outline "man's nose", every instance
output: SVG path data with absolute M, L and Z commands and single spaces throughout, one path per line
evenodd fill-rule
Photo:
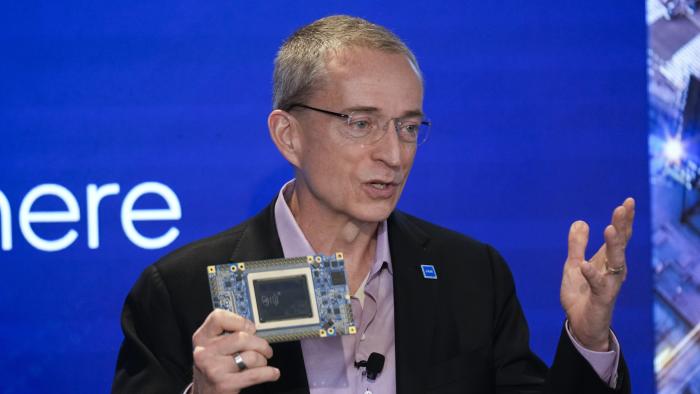
M 388 166 L 394 168 L 399 167 L 401 163 L 400 159 L 401 147 L 402 142 L 399 138 L 396 128 L 396 120 L 391 119 L 383 125 L 383 136 L 376 142 L 374 151 L 375 159 L 382 161 Z

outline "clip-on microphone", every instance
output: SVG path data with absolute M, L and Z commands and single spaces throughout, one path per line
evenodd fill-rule
M 372 381 L 376 379 L 378 375 L 382 371 L 385 361 L 385 357 L 381 354 L 374 352 L 369 355 L 368 360 L 359 361 L 355 361 L 354 364 L 355 368 L 365 367 L 365 370 L 367 378 Z

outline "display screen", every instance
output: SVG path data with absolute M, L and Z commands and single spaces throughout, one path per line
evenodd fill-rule
M 306 275 L 299 275 L 281 278 L 253 280 L 253 284 L 255 293 L 255 300 L 259 315 L 259 320 L 261 323 L 275 321 L 313 317 Z

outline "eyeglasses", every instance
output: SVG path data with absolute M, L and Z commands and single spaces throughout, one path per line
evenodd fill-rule
M 381 118 L 371 113 L 360 111 L 355 111 L 348 114 L 339 113 L 309 106 L 304 104 L 292 104 L 287 109 L 288 112 L 297 107 L 311 110 L 344 119 L 347 126 L 341 129 L 344 135 L 351 139 L 364 143 L 371 144 L 380 140 L 386 133 L 389 122 L 393 121 L 398 138 L 404 142 L 419 145 L 423 144 L 427 139 L 430 131 L 431 121 L 424 120 L 422 116 L 410 116 L 402 118 L 392 118 L 383 123 Z

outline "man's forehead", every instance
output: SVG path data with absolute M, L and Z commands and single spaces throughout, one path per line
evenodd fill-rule
M 333 55 L 326 58 L 324 71 L 310 93 L 307 103 L 346 113 L 358 111 L 373 112 L 394 117 L 413 116 L 421 113 L 423 92 L 422 81 L 409 60 L 403 53 L 355 46 L 333 51 Z
M 410 86 L 415 81 L 422 92 L 422 79 L 419 73 L 405 54 L 361 47 L 351 47 L 338 51 L 326 59 L 324 78 L 325 82 L 330 85 L 338 85 L 346 82 L 353 83 L 361 83 L 380 84 L 392 79 L 401 79 L 401 86 Z
M 410 65 L 411 63 L 408 57 L 403 53 L 356 45 L 352 45 L 333 49 L 328 51 L 325 57 L 325 63 L 326 69 L 332 69 L 341 70 L 349 68 L 364 67 L 372 67 L 379 64 L 386 66 L 386 59 L 400 59 Z

